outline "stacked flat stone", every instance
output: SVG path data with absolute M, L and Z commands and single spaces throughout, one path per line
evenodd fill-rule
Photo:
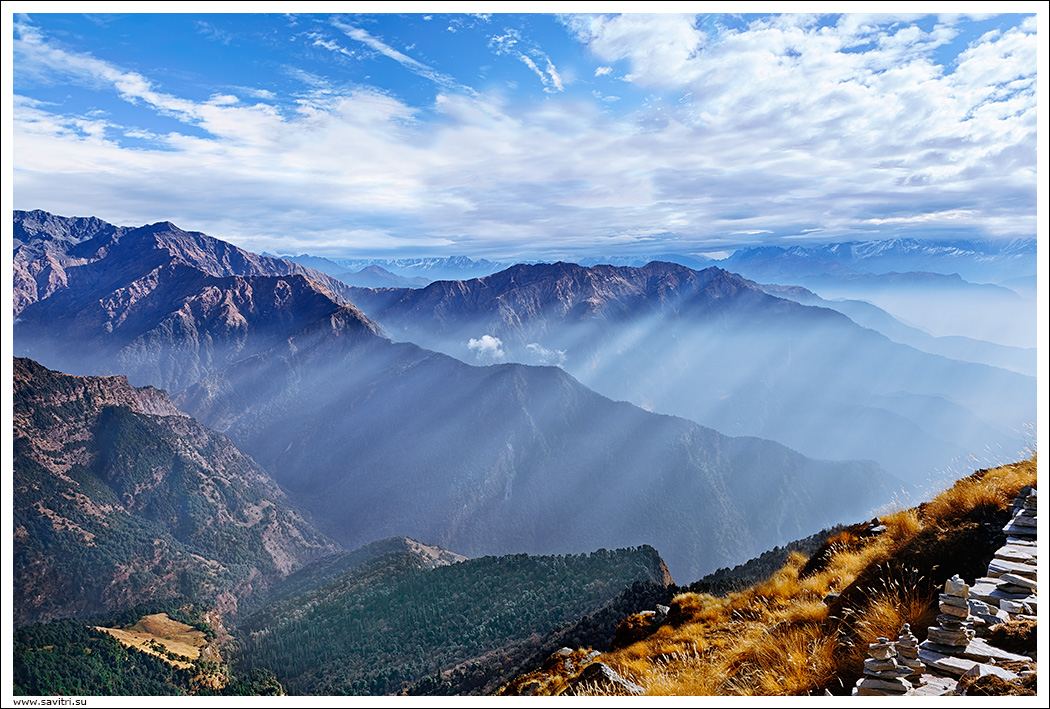
M 1006 620 L 1011 617 L 1035 617 L 1038 608 L 1037 587 L 1036 504 L 1037 493 L 1035 488 L 1026 485 L 1012 503 L 1014 513 L 1012 519 L 1004 528 L 1007 538 L 1007 545 L 1001 548 L 990 563 L 986 577 L 978 579 L 970 594 L 996 608 L 994 612 L 1000 619 Z
M 941 611 L 936 620 L 939 625 L 928 628 L 928 640 L 939 645 L 949 648 L 965 648 L 975 636 L 973 624 L 969 619 L 969 586 L 956 574 L 946 581 L 944 591 L 940 596 L 939 605 Z
M 853 691 L 853 696 L 896 696 L 903 695 L 912 689 L 912 685 L 905 677 L 912 675 L 912 667 L 902 665 L 897 662 L 898 651 L 895 643 L 887 638 L 880 638 L 876 642 L 869 645 L 869 658 L 864 661 L 864 675 L 857 683 Z
M 978 637 L 987 637 L 989 631 L 997 625 L 1009 621 L 1009 614 L 999 609 L 997 604 L 993 606 L 975 596 L 975 590 L 984 579 L 979 579 L 977 584 L 970 588 L 969 606 L 970 620 L 974 625 L 975 632 Z
M 898 655 L 897 662 L 901 667 L 906 667 L 912 672 L 905 678 L 914 685 L 920 684 L 922 675 L 926 671 L 926 666 L 919 658 L 919 648 L 918 639 L 911 633 L 910 624 L 904 623 L 896 645 Z
M 1008 538 L 1008 543 L 1010 538 L 1025 540 L 1032 540 L 1036 538 L 1037 524 L 1037 489 L 1026 485 L 1012 503 L 1013 515 L 1010 521 L 1003 529 Z

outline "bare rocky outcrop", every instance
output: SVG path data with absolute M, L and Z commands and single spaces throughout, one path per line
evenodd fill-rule
M 208 598 L 224 610 L 235 611 L 238 602 L 313 559 L 338 549 L 288 506 L 283 492 L 263 471 L 220 434 L 209 430 L 176 408 L 162 390 L 131 387 L 124 376 L 82 377 L 56 373 L 26 359 L 14 360 L 14 576 L 16 624 L 125 607 L 148 600 L 182 594 Z

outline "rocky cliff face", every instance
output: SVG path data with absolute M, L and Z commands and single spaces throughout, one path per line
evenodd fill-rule
M 14 359 L 14 564 L 16 624 L 111 609 L 181 593 L 214 599 L 223 609 L 235 609 L 239 599 L 273 582 L 308 561 L 337 549 L 287 505 L 284 494 L 268 476 L 224 437 L 209 430 L 175 408 L 164 393 L 152 388 L 135 389 L 122 377 L 75 377 L 52 372 L 30 360 Z
M 14 299 L 16 316 L 27 306 L 69 287 L 67 271 L 106 259 L 106 270 L 137 268 L 133 263 L 117 263 L 140 260 L 144 254 L 154 252 L 150 263 L 177 261 L 216 278 L 235 276 L 301 276 L 314 282 L 316 287 L 345 306 L 350 288 L 331 276 L 286 260 L 262 256 L 241 250 L 233 245 L 197 232 L 187 232 L 166 221 L 136 228 L 115 226 L 93 217 L 63 217 L 36 210 L 31 212 L 14 211 Z

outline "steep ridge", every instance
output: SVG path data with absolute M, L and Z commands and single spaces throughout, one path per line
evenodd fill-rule
M 351 551 L 341 551 L 315 561 L 295 571 L 241 606 L 241 612 L 249 614 L 264 606 L 300 596 L 323 586 L 355 569 L 386 555 L 403 554 L 410 556 L 418 568 L 430 569 L 467 560 L 467 557 L 434 545 L 425 544 L 407 537 L 393 537 L 376 541 Z
M 931 471 L 945 469 L 958 459 L 990 450 L 1011 454 L 1025 446 L 1020 430 L 1035 417 L 1035 380 L 1017 373 L 928 355 L 858 325 L 841 313 L 768 295 L 756 283 L 714 267 L 696 271 L 670 263 L 652 263 L 642 268 L 556 264 L 519 265 L 482 279 L 435 283 L 423 289 L 357 289 L 353 300 L 391 335 L 469 361 L 510 361 L 561 366 L 597 392 L 656 411 L 681 416 L 733 435 L 750 435 L 777 440 L 814 457 L 873 459 L 904 480 L 924 482 Z
M 558 369 L 508 365 L 478 368 L 409 344 L 391 344 L 368 319 L 301 276 L 219 276 L 202 271 L 159 243 L 154 232 L 173 233 L 164 226 L 125 234 L 96 259 L 68 269 L 68 287 L 26 308 L 15 327 L 15 350 L 80 373 L 127 372 L 132 382 L 177 389 L 179 406 L 229 437 L 264 466 L 328 534 L 350 548 L 388 536 L 408 535 L 467 554 L 522 552 L 556 553 L 645 544 L 658 546 L 675 574 L 690 576 L 736 561 L 765 546 L 822 528 L 841 515 L 860 513 L 889 494 L 893 484 L 871 463 L 813 461 L 770 441 L 730 438 L 681 419 L 655 415 L 598 396 Z M 214 265 L 252 262 L 201 236 L 178 251 L 221 255 L 190 259 Z
M 235 609 L 239 600 L 336 547 L 290 508 L 283 493 L 259 467 L 237 450 L 224 436 L 210 431 L 174 407 L 164 393 L 153 388 L 133 389 L 125 377 L 77 377 L 52 372 L 31 360 L 14 359 L 14 577 L 16 625 L 51 618 L 110 610 L 183 593 L 209 598 L 228 610 Z
M 138 259 L 150 251 L 165 251 L 160 261 L 179 260 L 211 276 L 277 276 L 300 275 L 313 281 L 343 304 L 348 294 L 347 285 L 325 273 L 282 259 L 257 255 L 201 233 L 184 231 L 169 222 L 161 222 L 136 228 L 114 226 L 96 218 L 61 217 L 39 210 L 28 212 L 15 210 L 14 214 L 15 312 L 16 317 L 26 305 L 49 295 L 59 288 L 57 283 L 47 288 L 37 281 L 61 281 L 66 267 L 81 266 L 102 259 L 107 259 L 107 270 L 114 270 L 114 261 Z M 48 257 L 41 262 L 42 254 Z

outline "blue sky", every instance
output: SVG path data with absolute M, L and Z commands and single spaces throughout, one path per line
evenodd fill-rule
M 133 225 L 165 220 L 261 251 L 339 256 L 449 255 L 564 258 L 606 254 L 716 252 L 745 243 L 786 244 L 895 236 L 1013 238 L 1036 233 L 1036 19 L 1034 15 L 965 16 L 592 14 L 52 14 L 29 11 L 12 17 L 13 206 Z

